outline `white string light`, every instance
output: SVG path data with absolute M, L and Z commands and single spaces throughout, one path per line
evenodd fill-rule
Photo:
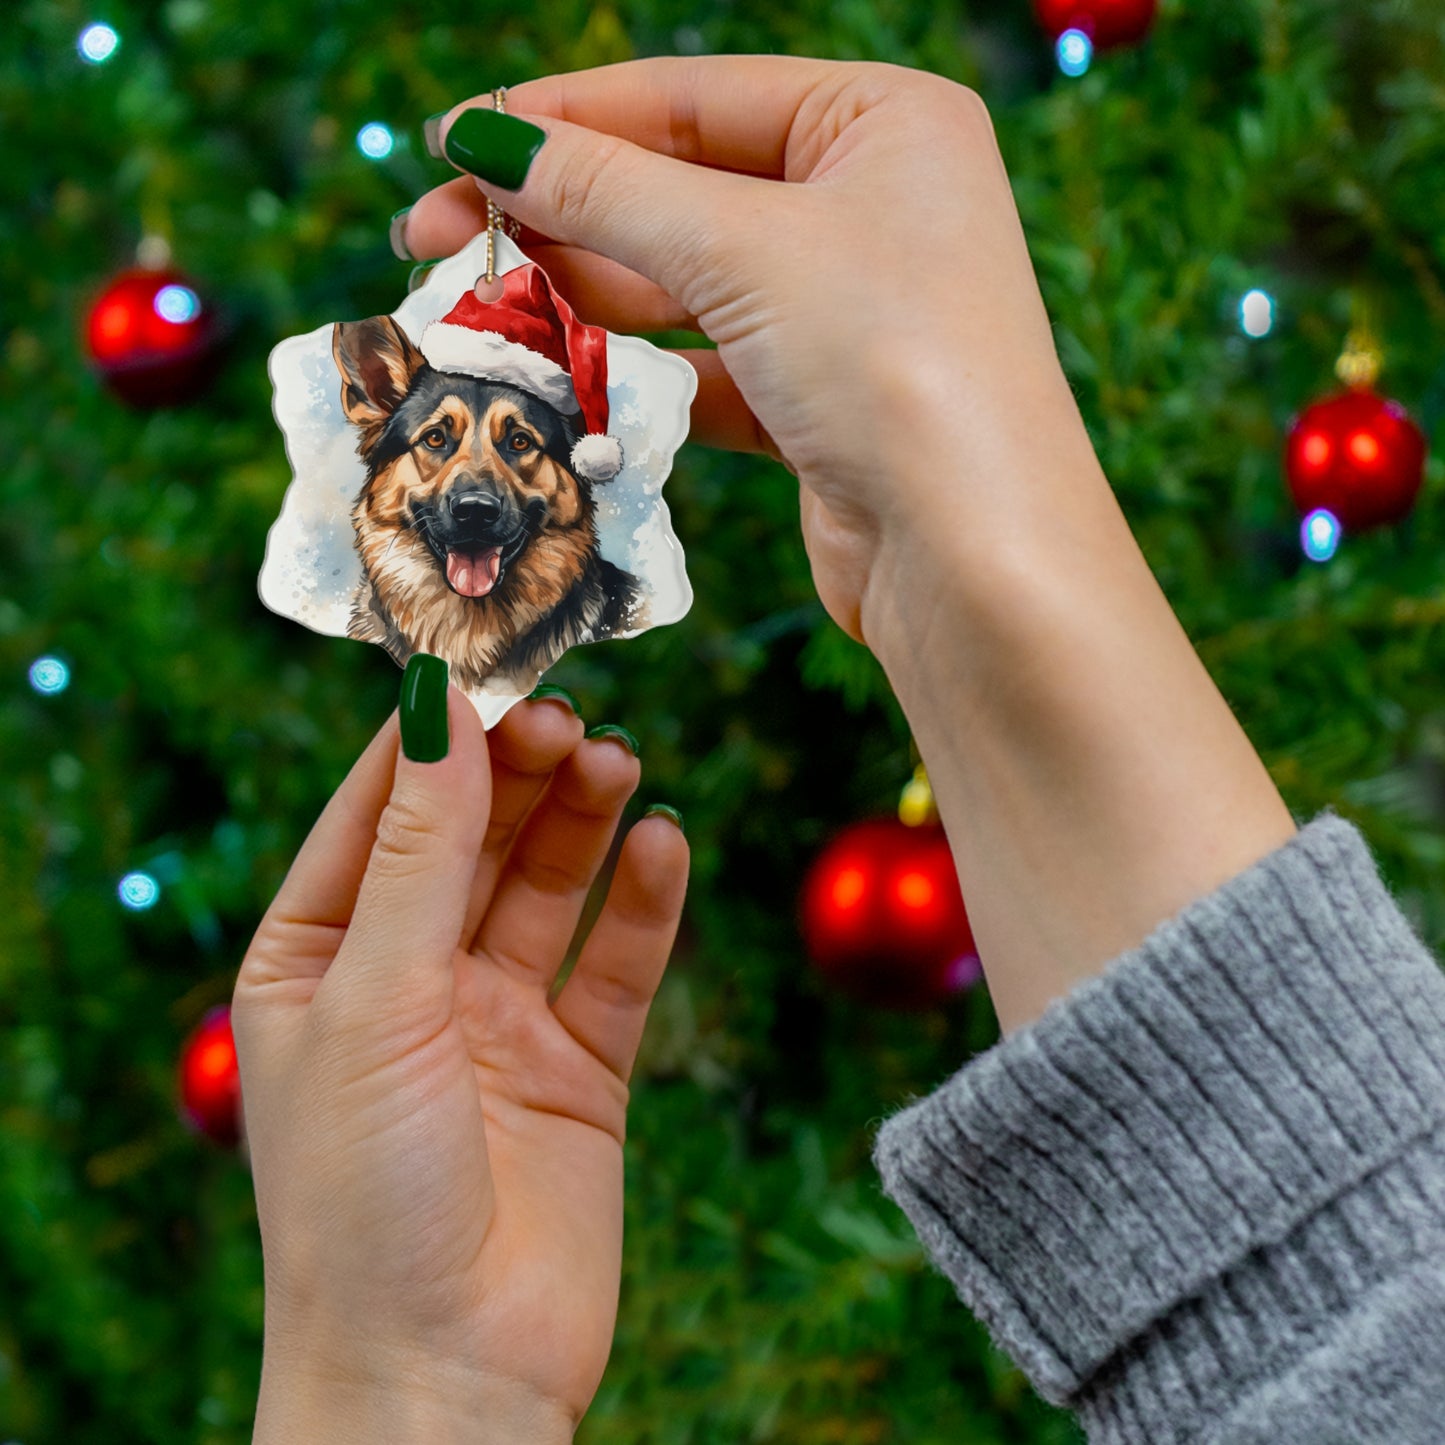
M 118 34 L 114 28 L 104 23 L 92 23 L 81 32 L 77 40 L 77 50 L 82 59 L 93 65 L 100 65 L 112 58 L 118 49 L 120 42 Z
M 1246 293 L 1241 300 L 1239 310 L 1240 326 L 1247 336 L 1260 338 L 1270 333 L 1273 327 L 1275 306 L 1274 300 L 1267 292 L 1256 288 Z
M 356 143 L 362 154 L 373 160 L 383 160 L 393 152 L 395 139 L 391 129 L 381 122 L 369 122 L 357 132 Z

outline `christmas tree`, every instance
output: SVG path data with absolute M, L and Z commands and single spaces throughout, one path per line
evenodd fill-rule
M 395 703 L 400 673 L 379 648 L 315 635 L 261 606 L 255 580 L 290 471 L 272 416 L 266 354 L 284 336 L 395 309 L 409 274 L 387 247 L 387 217 L 451 173 L 421 146 L 421 119 L 501 83 L 646 55 L 773 51 L 919 66 L 973 87 L 989 102 L 1065 367 L 1109 478 L 1162 586 L 1298 819 L 1330 806 L 1363 828 L 1404 908 L 1433 948 L 1445 941 L 1445 601 L 1438 457 L 1406 519 L 1367 531 L 1305 530 L 1285 481 L 1284 442 L 1293 417 L 1339 386 L 1334 368 L 1351 335 L 1384 362 L 1375 385 L 1433 438 L 1445 400 L 1445 134 L 1439 126 L 1445 35 L 1428 0 L 1165 2 L 1144 39 L 1094 49 L 1085 11 L 1056 35 L 1021 0 L 553 3 L 544 7 L 119 0 L 95 11 L 67 0 L 19 0 L 0 41 L 3 357 L 0 702 L 0 1298 L 0 1438 L 36 1445 L 233 1445 L 249 1439 L 261 1357 L 262 1268 L 250 1181 L 243 1159 L 186 1129 L 176 1107 L 181 1040 L 229 994 L 248 939 L 322 804 Z M 998 1036 L 983 989 L 905 1013 L 842 994 L 809 965 L 795 920 L 799 887 L 817 851 L 850 821 L 891 810 L 917 759 L 879 666 L 826 619 L 809 582 L 792 479 L 767 461 L 685 449 L 665 492 L 697 598 L 682 623 L 571 652 L 547 676 L 579 696 L 588 723 L 621 722 L 639 737 L 645 780 L 628 818 L 656 799 L 681 808 L 695 852 L 688 914 L 632 1080 L 622 1312 L 608 1373 L 580 1441 L 982 1444 L 1078 1440 L 1072 1420 L 1040 1403 L 932 1268 L 868 1162 L 879 1118 L 935 1086 Z M 206 327 L 186 361 L 188 398 L 116 395 L 85 321 L 138 251 L 173 268 L 170 323 Z

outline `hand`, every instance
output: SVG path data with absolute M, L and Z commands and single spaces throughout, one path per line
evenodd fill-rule
M 683 352 L 700 373 L 692 435 L 715 445 L 768 451 L 800 478 L 803 533 L 820 597 L 830 613 L 855 639 L 877 631 L 867 609 L 870 584 L 891 586 L 945 530 L 993 531 L 1002 546 L 1024 506 L 1049 524 L 1049 481 L 1085 468 L 1103 481 L 1058 358 L 987 109 L 976 93 L 935 76 L 889 66 L 756 56 L 645 60 L 529 82 L 508 90 L 507 112 L 541 124 L 548 136 L 517 193 L 464 176 L 421 197 L 406 219 L 406 241 L 414 256 L 450 255 L 486 225 L 485 191 L 526 227 L 521 241 L 583 318 L 619 331 L 700 328 L 719 349 Z M 483 95 L 452 111 L 441 124 L 443 137 L 464 107 L 492 103 Z M 880 583 L 878 563 L 891 549 L 900 564 Z
M 548 132 L 518 192 L 463 177 L 423 196 L 409 214 L 405 237 L 414 255 L 447 255 L 485 226 L 484 190 L 525 226 L 522 241 L 584 318 L 623 331 L 698 326 L 718 351 L 686 353 L 700 371 L 693 435 L 722 446 L 763 448 L 784 459 L 800 479 L 802 528 L 820 598 L 836 621 L 879 656 L 928 767 L 1002 1026 L 1018 1027 L 1180 909 L 1286 840 L 1294 825 L 1267 772 L 1193 651 L 1127 528 L 1061 368 L 990 119 L 978 95 L 935 76 L 896 68 L 774 57 L 645 60 L 514 86 L 506 108 Z
M 627 1082 L 676 931 L 685 887 L 688 850 L 679 828 L 657 816 L 636 824 L 623 845 L 606 903 L 556 1003 L 548 1001 L 592 883 L 641 771 L 629 748 L 614 739 L 583 740 L 583 723 L 558 701 L 521 702 L 487 737 L 470 703 L 449 689 L 450 752 L 439 763 L 415 763 L 399 753 L 396 715 L 383 727 L 322 814 L 260 926 L 240 971 L 232 1005 L 266 1274 L 266 1351 L 255 1439 L 568 1440 L 598 1388 L 613 1338 L 620 1281 Z

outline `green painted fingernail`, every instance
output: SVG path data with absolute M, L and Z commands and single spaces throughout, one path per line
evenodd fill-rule
M 408 759 L 420 762 L 434 762 L 445 758 L 449 749 L 449 733 L 447 707 L 448 665 L 442 658 L 423 653 L 414 653 L 408 661 L 402 680 L 399 711 L 403 751 Z
M 648 806 L 644 813 L 644 817 L 650 817 L 656 815 L 664 816 L 674 823 L 679 830 L 685 834 L 685 830 L 682 816 L 679 810 L 669 805 L 659 803 L 655 803 Z
M 562 687 L 551 684 L 540 684 L 529 696 L 529 700 L 555 699 L 563 701 L 580 718 L 581 710 L 579 702 L 572 694 Z
M 448 131 L 445 142 L 445 157 L 453 164 L 506 190 L 515 190 L 521 187 L 534 158 L 547 136 L 543 130 L 527 121 L 486 108 L 470 108 L 458 116 Z
M 406 219 L 412 207 L 408 206 L 399 210 L 391 217 L 389 225 L 389 241 L 394 255 L 399 259 L 405 261 L 417 260 L 407 248 L 405 239 Z
M 443 111 L 426 118 L 423 123 L 423 136 L 426 150 L 434 158 L 440 160 L 445 158 L 443 153 L 440 136 L 440 125 L 447 112 Z
M 587 739 L 597 739 L 614 738 L 623 743 L 635 756 L 639 755 L 639 746 L 637 738 L 628 730 L 620 725 L 610 724 L 600 724 L 587 731 L 585 735 Z

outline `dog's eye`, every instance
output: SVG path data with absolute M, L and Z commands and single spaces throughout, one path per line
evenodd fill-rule
M 523 453 L 533 448 L 533 440 L 527 433 L 517 432 L 510 438 L 510 447 L 514 452 Z
M 443 450 L 447 444 L 447 434 L 441 427 L 434 427 L 423 433 L 421 440 L 423 445 L 432 450 Z

